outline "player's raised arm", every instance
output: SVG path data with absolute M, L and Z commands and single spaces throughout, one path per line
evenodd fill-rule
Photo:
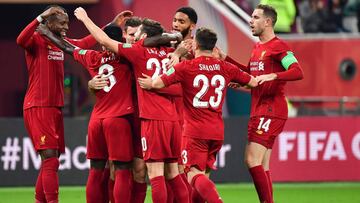
M 46 10 L 35 19 L 27 26 L 24 29 L 19 35 L 16 41 L 18 45 L 22 46 L 23 48 L 27 48 L 32 42 L 32 36 L 34 33 L 38 25 L 48 18 L 50 16 L 57 14 L 64 14 L 64 12 L 61 8 L 57 7 L 52 7 Z
M 109 50 L 115 53 L 118 53 L 118 46 L 119 42 L 108 37 L 105 32 L 96 25 L 94 23 L 87 15 L 86 11 L 83 8 L 79 7 L 74 12 L 74 13 L 78 20 L 82 21 L 86 27 L 96 40 L 99 43 L 104 46 Z
M 49 29 L 46 25 L 42 24 L 40 24 L 37 29 L 40 34 L 45 36 L 53 43 L 59 48 L 65 52 L 71 55 L 72 55 L 76 47 L 76 46 L 68 42 L 62 38 L 56 35 L 52 32 Z

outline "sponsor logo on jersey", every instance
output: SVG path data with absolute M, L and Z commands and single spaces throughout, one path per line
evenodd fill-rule
M 260 61 L 262 62 L 259 62 L 258 69 L 258 71 L 264 71 L 264 62 Z
M 59 60 L 63 61 L 64 59 L 64 53 L 62 51 L 58 51 L 50 50 L 48 52 L 48 60 Z

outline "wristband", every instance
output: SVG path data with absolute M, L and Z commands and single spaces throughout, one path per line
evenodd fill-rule
M 40 14 L 39 16 L 36 17 L 38 18 L 36 18 L 39 23 L 40 23 L 44 20 L 43 17 L 42 18 Z

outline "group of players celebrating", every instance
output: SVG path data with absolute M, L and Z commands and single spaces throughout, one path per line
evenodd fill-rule
M 88 126 L 87 157 L 90 161 L 90 167 L 86 189 L 86 199 L 88 203 L 123 202 L 144 203 L 147 188 L 146 174 L 150 182 L 153 202 L 222 202 L 214 184 L 209 178 L 210 171 L 214 168 L 216 156 L 223 143 L 224 137 L 224 127 L 222 117 L 222 109 L 227 87 L 238 88 L 251 88 L 252 99 L 251 112 L 248 128 L 248 143 L 245 150 L 245 159 L 256 188 L 260 202 L 273 203 L 272 184 L 269 167 L 271 151 L 275 139 L 282 130 L 287 118 L 287 106 L 284 94 L 284 86 L 287 81 L 303 79 L 303 73 L 294 55 L 285 43 L 275 36 L 273 28 L 276 22 L 277 14 L 272 7 L 265 5 L 258 5 L 252 15 L 250 25 L 253 35 L 259 37 L 247 66 L 238 63 L 216 47 L 217 35 L 213 30 L 204 27 L 198 28 L 192 37 L 197 21 L 197 15 L 194 9 L 187 7 L 182 7 L 175 12 L 172 25 L 173 32 L 165 33 L 160 23 L 150 19 L 134 17 L 130 11 L 125 11 L 116 16 L 112 22 L 101 29 L 93 23 L 83 8 L 77 8 L 74 13 L 77 19 L 83 23 L 92 35 L 79 40 L 66 38 L 68 27 L 68 14 L 62 7 L 55 5 L 48 8 L 28 25 L 19 35 L 17 43 L 26 50 L 26 59 L 29 75 L 29 83 L 24 102 L 24 122 L 35 148 L 41 157 L 42 162 L 35 188 L 35 203 L 58 203 L 58 179 L 59 155 L 64 152 L 64 135 L 63 118 L 61 110 L 63 106 L 64 52 L 69 54 L 87 69 L 92 78 L 89 82 L 89 89 L 97 97 Z M 102 45 L 102 50 L 90 50 L 97 42 Z

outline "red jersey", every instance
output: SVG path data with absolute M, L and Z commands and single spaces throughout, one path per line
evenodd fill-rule
M 17 39 L 17 43 L 25 49 L 25 54 L 29 78 L 27 92 L 25 96 L 23 109 L 26 109 L 35 106 L 60 107 L 64 106 L 64 83 L 64 53 L 47 39 L 47 38 L 34 31 L 40 23 L 35 19 L 21 32 Z M 76 40 L 66 39 L 75 45 L 84 48 L 92 47 L 97 42 L 90 36 L 81 40 Z
M 287 103 L 284 94 L 284 87 L 287 81 L 281 80 L 274 80 L 263 83 L 263 84 L 251 89 L 251 117 L 258 116 L 267 116 L 280 118 L 287 119 L 288 114 Z M 254 48 L 252 52 L 250 60 L 247 68 L 247 72 L 253 76 L 257 76 L 265 74 L 276 73 L 286 71 L 286 70 L 282 65 L 281 60 L 291 51 L 285 42 L 276 37 L 271 40 L 263 44 L 257 43 Z
M 131 71 L 129 66 L 126 62 L 122 61 L 113 53 L 106 51 L 102 52 L 91 50 L 76 49 L 73 53 L 74 59 L 82 64 L 88 71 L 92 77 L 99 74 L 103 74 L 103 77 L 107 78 L 109 82 L 108 86 L 105 87 L 95 93 L 96 97 L 96 102 L 92 114 L 92 118 L 103 118 L 116 117 L 132 113 L 134 112 L 134 108 L 132 100 L 132 84 Z
M 224 126 L 222 116 L 222 108 L 225 96 L 226 96 L 226 88 L 229 82 L 233 81 L 244 85 L 248 83 L 251 78 L 249 75 L 230 63 L 210 57 L 202 56 L 192 60 L 184 61 L 178 64 L 161 77 L 166 87 L 167 86 L 174 83 L 180 82 L 183 88 L 183 93 L 185 109 L 184 116 L 184 136 L 192 137 L 202 139 L 223 140 L 224 132 Z
M 154 78 L 163 73 L 167 72 L 165 64 L 168 60 L 167 55 L 168 53 L 173 51 L 173 49 L 166 47 L 152 48 L 143 46 L 143 39 L 134 44 L 118 44 L 118 52 L 119 56 L 127 59 L 132 65 L 134 70 L 135 78 L 143 77 L 142 73 L 153 77 Z M 143 90 L 139 85 L 137 81 L 136 83 L 137 93 L 139 110 L 139 114 L 140 118 L 156 120 L 160 120 L 177 121 L 178 119 L 177 113 L 175 107 L 174 101 L 172 97 L 163 94 L 159 94 L 153 91 Z

